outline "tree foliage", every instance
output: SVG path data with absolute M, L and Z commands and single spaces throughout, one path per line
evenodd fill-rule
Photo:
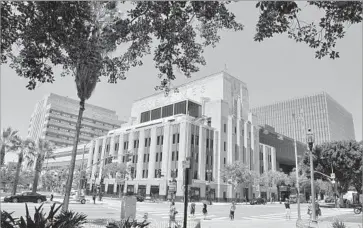
M 257 174 L 248 167 L 247 165 L 240 161 L 237 161 L 231 164 L 226 164 L 224 168 L 220 171 L 222 179 L 225 181 L 234 186 L 235 188 L 240 185 L 253 183 L 256 177 L 257 179 Z
M 337 141 L 325 143 L 316 146 L 313 152 L 313 157 L 314 170 L 329 175 L 334 172 L 336 177 L 335 180 L 337 184 L 337 189 L 340 194 L 345 194 L 350 186 L 356 184 L 355 181 L 361 184 L 363 180 L 356 178 L 361 175 L 362 157 L 363 148 L 359 143 L 354 140 L 347 141 Z M 304 158 L 304 162 L 307 166 L 309 163 L 309 154 L 307 153 Z M 315 179 L 320 178 L 324 180 L 326 178 L 319 174 L 315 172 L 314 177 Z M 310 174 L 310 168 L 306 171 Z
M 10 127 L 7 128 L 2 130 L 1 134 L 0 145 L 0 166 L 4 165 L 5 159 L 5 154 L 8 152 L 13 151 L 17 148 L 14 148 L 14 140 L 18 133 L 18 131 L 13 129 Z
M 119 175 L 120 177 L 125 175 L 127 173 L 126 168 L 127 167 L 123 164 L 118 163 L 114 162 L 115 163 L 110 163 L 103 166 L 102 171 L 102 176 L 105 177 L 111 176 L 113 178 Z
M 228 29 L 237 31 L 242 30 L 243 26 L 235 20 L 235 16 L 226 8 L 227 2 L 178 2 L 164 1 L 160 2 L 132 2 L 132 8 L 122 15 L 118 12 L 122 9 L 117 2 L 100 2 L 96 4 L 89 2 L 5 2 L 1 4 L 5 23 L 2 27 L 4 46 L 2 52 L 3 60 L 7 61 L 6 57 L 10 57 L 12 65 L 18 75 L 29 79 L 28 89 L 34 89 L 37 83 L 54 82 L 53 65 L 63 65 L 64 74 L 76 73 L 75 69 L 79 66 L 80 61 L 92 61 L 88 66 L 99 69 L 95 71 L 98 75 L 106 76 L 110 83 L 116 83 L 118 79 L 125 79 L 127 71 L 132 67 L 142 65 L 142 56 L 152 53 L 151 44 L 158 39 L 158 44 L 153 51 L 155 66 L 159 69 L 162 82 L 158 89 L 168 89 L 168 83 L 175 78 L 175 67 L 188 76 L 199 70 L 198 65 L 205 65 L 203 50 L 206 46 L 215 46 L 220 39 L 218 31 L 222 29 Z M 113 51 L 122 44 L 128 47 L 123 54 L 113 57 L 104 54 Z M 11 46 L 16 43 L 20 51 L 16 56 L 11 54 Z M 95 17 L 100 20 L 96 21 Z
M 361 1 L 308 1 L 308 6 L 317 7 L 323 14 L 318 23 L 314 22 L 309 23 L 301 19 L 300 11 L 309 9 L 309 7 L 300 8 L 298 2 L 290 1 L 261 1 L 256 4 L 256 8 L 260 9 L 260 16 L 256 27 L 257 31 L 254 38 L 255 41 L 262 41 L 267 38 L 270 38 L 277 34 L 287 33 L 288 37 L 298 42 L 306 43 L 311 48 L 316 49 L 315 57 L 319 59 L 328 56 L 333 59 L 341 57 L 336 49 L 336 45 L 337 41 L 345 36 L 348 25 L 362 23 L 362 5 Z

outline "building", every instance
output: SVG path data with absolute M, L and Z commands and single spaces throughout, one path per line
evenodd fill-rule
M 190 191 L 193 199 L 204 199 L 208 197 L 214 200 L 228 200 L 238 197 L 251 199 L 255 194 L 260 195 L 259 190 L 251 185 L 244 185 L 235 189 L 221 178 L 220 172 L 226 165 L 236 161 L 242 161 L 252 170 L 259 171 L 261 162 L 259 155 L 259 128 L 255 116 L 249 113 L 249 96 L 246 84 L 225 72 L 221 72 L 191 82 L 178 87 L 178 93 L 172 93 L 167 96 L 160 93 L 135 101 L 132 107 L 130 122 L 117 129 L 111 131 L 106 135 L 92 140 L 89 153 L 87 166 L 91 172 L 90 189 L 100 185 L 101 190 L 106 193 L 131 192 L 149 196 L 172 197 L 180 200 L 183 196 L 183 162 L 188 158 L 192 158 L 190 175 L 193 180 Z M 128 163 L 128 156 L 131 160 L 130 172 L 132 179 L 121 182 L 114 177 L 101 178 L 103 165 L 111 162 Z M 271 160 L 276 161 L 276 155 L 272 154 Z
M 74 146 L 70 146 L 68 147 L 58 148 L 53 151 L 53 157 L 45 160 L 44 165 L 45 168 L 54 169 L 65 168 L 70 165 L 71 158 L 73 147 Z M 86 143 L 88 144 L 84 144 L 78 145 L 76 159 L 76 164 L 75 162 L 76 167 L 81 167 L 82 165 L 82 160 L 84 169 L 86 169 L 90 144 L 91 143 Z
M 28 133 L 28 137 L 36 140 L 39 138 L 43 138 L 52 142 L 53 142 L 56 147 L 65 147 L 73 145 L 76 125 L 79 109 L 79 101 L 51 93 L 38 102 L 31 117 Z M 87 143 L 92 139 L 105 134 L 110 130 L 119 128 L 122 122 L 119 121 L 115 111 L 92 105 L 86 103 L 83 115 L 79 143 Z
M 301 97 L 279 102 L 269 105 L 258 107 L 251 109 L 251 111 L 258 116 L 257 120 L 259 125 L 267 124 L 274 127 L 277 130 L 275 131 L 292 138 L 296 138 L 299 142 L 305 142 L 306 133 L 308 128 L 311 128 L 314 133 L 316 143 L 319 144 L 326 142 L 338 140 L 350 140 L 355 138 L 354 128 L 352 114 L 348 111 L 325 92 L 322 92 L 317 94 Z M 294 118 L 293 114 L 301 118 Z
M 262 126 L 259 126 L 259 161 L 259 173 L 260 175 L 269 170 L 276 170 L 281 171 L 288 174 L 296 167 L 295 146 L 295 140 L 278 133 L 277 133 L 273 127 L 266 125 Z M 279 198 L 283 199 L 288 198 L 288 189 L 281 187 L 279 192 L 277 186 L 272 187 L 272 194 L 271 196 L 277 200 Z M 307 149 L 307 145 L 296 140 L 296 148 L 299 162 L 302 157 Z M 261 198 L 267 198 L 267 189 L 263 187 L 260 187 Z

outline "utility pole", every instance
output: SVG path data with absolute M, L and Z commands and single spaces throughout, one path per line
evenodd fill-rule
M 299 174 L 298 159 L 297 148 L 296 131 L 296 122 L 297 118 L 295 114 L 293 114 L 294 122 L 294 145 L 295 155 L 295 159 L 296 171 L 295 169 L 296 175 L 296 180 L 297 198 L 297 205 L 298 219 L 296 220 L 300 221 L 301 219 L 300 201 L 300 193 L 299 178 Z

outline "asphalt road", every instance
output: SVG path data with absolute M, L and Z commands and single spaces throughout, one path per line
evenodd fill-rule
M 235 214 L 235 221 L 256 222 L 261 221 L 282 221 L 280 222 L 286 221 L 284 204 L 274 203 L 276 204 L 258 205 L 238 205 Z M 70 204 L 69 209 L 77 212 L 86 214 L 88 219 L 101 224 L 105 222 L 105 220 L 120 220 L 120 200 L 103 200 L 103 202 L 96 202 L 96 204 L 88 202 L 86 204 L 74 203 Z M 168 221 L 169 203 L 157 203 L 137 202 L 137 219 L 142 219 L 143 213 L 148 213 L 149 221 Z M 362 215 L 355 215 L 352 209 L 344 209 L 322 208 L 322 216 L 319 220 L 330 221 L 334 221 L 334 218 L 339 218 L 346 222 L 361 222 Z M 218 221 L 229 221 L 229 214 L 230 204 L 215 204 L 208 206 L 207 220 Z M 25 216 L 25 203 L 1 203 L 1 209 L 9 212 L 13 212 L 14 217 Z M 183 203 L 176 203 L 176 206 L 178 213 L 176 217 L 181 222 L 183 218 Z M 291 207 L 291 220 L 297 220 L 297 207 L 294 203 Z M 195 218 L 204 218 L 202 214 L 202 205 L 197 203 Z M 303 204 L 301 207 L 301 214 L 303 219 L 308 219 L 307 210 L 307 204 Z M 30 213 L 33 214 L 35 206 L 39 206 L 41 204 L 28 203 Z M 51 204 L 44 204 L 44 212 L 48 212 L 50 208 Z M 188 219 L 193 220 L 193 218 Z

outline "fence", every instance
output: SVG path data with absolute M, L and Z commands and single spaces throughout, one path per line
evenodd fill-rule
M 164 220 L 162 221 L 148 221 L 151 223 L 145 228 L 166 228 L 170 227 L 169 225 L 169 221 L 168 220 Z M 200 228 L 200 221 L 198 220 L 188 220 L 187 227 L 188 228 Z M 88 223 L 84 225 L 84 228 L 106 228 L 106 225 L 100 225 L 89 223 Z M 183 222 L 182 220 L 179 220 L 175 222 L 178 224 L 171 224 L 171 228 L 175 228 L 179 227 L 177 225 L 179 225 L 180 228 L 184 227 L 183 226 Z M 121 222 L 116 222 L 119 224 L 121 224 Z M 111 221 L 109 222 L 113 222 L 115 221 Z M 124 226 L 119 226 L 122 227 Z

